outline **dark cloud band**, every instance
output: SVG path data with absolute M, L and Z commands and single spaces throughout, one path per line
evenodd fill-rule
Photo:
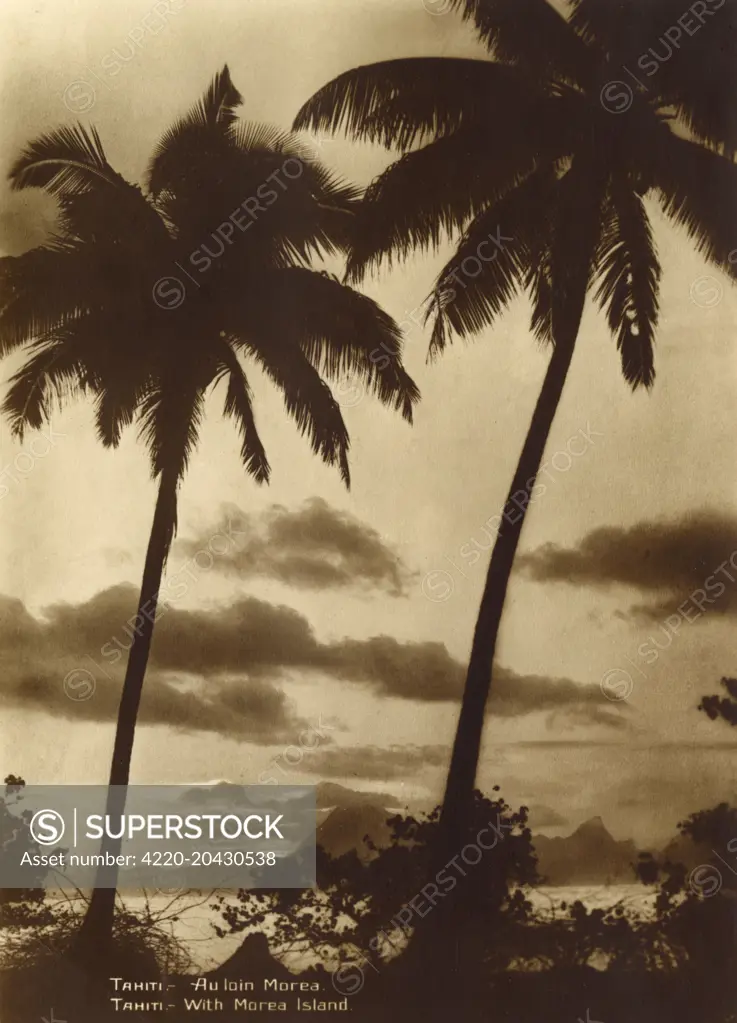
M 607 527 L 589 532 L 576 547 L 564 548 L 550 543 L 519 557 L 518 568 L 529 577 L 539 582 L 556 582 L 607 589 L 617 586 L 630 587 L 651 597 L 630 607 L 632 616 L 653 620 L 665 618 L 680 608 L 687 621 L 694 621 L 708 610 L 724 615 L 737 613 L 737 518 L 706 510 L 677 520 L 641 522 L 629 528 Z
M 225 535 L 235 538 L 233 544 L 213 561 L 215 570 L 238 578 L 265 577 L 292 586 L 317 590 L 370 588 L 398 596 L 406 595 L 408 586 L 415 578 L 396 551 L 384 541 L 377 531 L 349 513 L 333 508 L 320 498 L 312 498 L 295 511 L 276 504 L 259 515 L 250 515 L 233 506 L 225 506 L 219 521 L 196 537 L 178 543 L 180 552 L 190 557 L 210 548 L 212 535 Z
M 311 673 L 366 689 L 377 696 L 434 704 L 459 701 L 463 689 L 465 669 L 438 641 L 401 641 L 385 634 L 361 640 L 347 638 L 328 641 L 318 639 L 309 621 L 294 609 L 245 596 L 218 608 L 191 610 L 164 604 L 158 615 L 140 721 L 213 732 L 265 744 L 289 741 L 308 724 L 296 716 L 280 685 Z M 3 671 L 0 699 L 12 704 L 25 704 L 76 719 L 113 720 L 127 654 L 140 621 L 136 618 L 137 589 L 126 583 L 101 592 L 82 604 L 54 604 L 41 619 L 33 617 L 19 600 L 0 599 L 0 665 Z M 628 723 L 622 709 L 606 704 L 598 687 L 581 686 L 569 679 L 518 674 L 502 667 L 495 670 L 489 709 L 494 716 L 512 718 L 539 712 L 564 714 L 568 723 L 623 728 Z

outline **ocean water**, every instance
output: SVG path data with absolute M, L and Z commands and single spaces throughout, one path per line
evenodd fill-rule
M 119 898 L 122 905 L 138 915 L 145 915 L 147 910 L 159 920 L 159 927 L 183 946 L 191 960 L 193 971 L 204 972 L 222 963 L 234 953 L 243 941 L 243 934 L 229 935 L 221 938 L 215 933 L 214 924 L 224 924 L 214 904 L 214 895 L 188 893 L 172 894 L 140 895 L 124 895 Z M 526 894 L 541 919 L 565 915 L 564 903 L 568 905 L 579 899 L 587 908 L 611 908 L 620 902 L 630 913 L 647 918 L 654 912 L 655 891 L 639 884 L 625 884 L 609 886 L 543 886 L 526 889 Z M 296 972 L 317 960 L 294 954 L 283 959 L 285 965 Z M 21 936 L 0 932 L 0 953 L 4 942 L 8 952 Z M 267 921 L 265 928 L 268 937 L 269 929 Z
M 568 905 L 576 901 L 581 901 L 589 910 L 594 908 L 609 909 L 621 903 L 629 913 L 646 918 L 653 916 L 656 896 L 656 890 L 637 883 L 606 886 L 544 886 L 528 889 L 527 895 L 535 910 L 544 917 L 552 912 L 561 914 L 563 902 Z
M 149 901 L 152 909 L 177 918 L 163 922 L 162 926 L 185 946 L 198 970 L 207 970 L 226 960 L 241 944 L 243 936 L 239 934 L 221 938 L 214 933 L 213 924 L 220 921 L 219 915 L 211 906 L 212 898 L 203 903 L 203 896 L 182 895 L 173 904 L 171 897 L 157 895 Z M 526 893 L 540 917 L 563 914 L 562 904 L 579 900 L 589 908 L 611 908 L 621 902 L 631 913 L 646 917 L 654 912 L 655 891 L 640 884 L 606 886 L 544 886 L 528 889 Z M 144 909 L 145 900 L 141 897 L 124 897 L 123 902 L 134 912 Z M 296 970 L 307 965 L 303 958 L 287 958 L 284 965 Z

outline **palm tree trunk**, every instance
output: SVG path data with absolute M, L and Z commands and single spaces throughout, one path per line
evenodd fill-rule
M 576 339 L 575 333 L 555 344 L 505 505 L 491 559 L 475 628 L 465 687 L 446 786 L 440 825 L 439 857 L 446 863 L 448 857 L 459 851 L 458 842 L 470 813 L 482 738 L 486 705 L 491 686 L 493 661 L 506 594 L 518 544 L 548 439 L 570 366 Z
M 145 562 L 133 640 L 129 655 L 119 708 L 105 813 L 114 819 L 124 812 L 137 718 L 153 634 L 161 580 L 176 526 L 177 474 L 164 471 L 161 475 L 154 517 Z M 93 972 L 97 966 L 103 967 L 110 954 L 118 867 L 100 867 L 93 893 L 73 950 L 75 958 Z M 100 853 L 118 856 L 123 839 L 104 836 Z
M 550 360 L 505 505 L 489 566 L 477 620 L 438 830 L 431 856 L 434 880 L 459 857 L 467 843 L 475 838 L 470 832 L 476 777 L 498 633 L 514 559 L 550 433 L 570 367 L 581 320 L 607 179 L 606 164 L 599 157 L 593 133 L 588 147 L 574 157 L 554 209 L 551 236 L 551 331 L 554 341 Z M 409 970 L 418 969 L 426 984 L 428 1008 L 446 998 L 448 972 L 454 977 L 454 990 L 463 989 L 472 997 L 472 985 L 465 989 L 463 978 L 470 979 L 480 951 L 466 922 L 474 914 L 474 887 L 463 880 L 450 898 L 443 899 L 428 918 L 414 956 L 408 961 Z
M 469 827 L 472 819 L 476 775 L 483 732 L 486 705 L 491 686 L 493 661 L 506 594 L 516 551 L 542 459 L 570 366 L 576 339 L 575 332 L 554 347 L 507 499 L 491 558 L 474 634 L 472 648 L 436 840 L 431 858 L 433 881 L 458 858 L 465 845 L 474 840 Z M 469 914 L 473 915 L 474 886 L 461 883 L 451 897 L 438 903 L 437 911 L 429 915 L 406 966 L 427 985 L 427 1005 L 442 1004 L 448 993 L 448 974 L 453 977 L 454 998 L 473 976 L 478 950 L 468 929 Z M 474 995 L 469 987 L 466 995 L 472 1000 Z
M 491 687 L 493 662 L 504 604 L 517 547 L 571 362 L 585 302 L 592 258 L 600 224 L 600 213 L 608 175 L 593 133 L 585 147 L 583 141 L 559 192 L 559 204 L 555 214 L 551 247 L 551 328 L 554 341 L 551 357 L 505 505 L 491 558 L 475 629 L 469 665 L 447 781 L 436 849 L 442 867 L 462 846 L 471 812 L 488 695 Z

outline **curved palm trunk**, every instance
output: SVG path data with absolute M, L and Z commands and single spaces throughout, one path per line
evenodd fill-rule
M 581 147 L 559 189 L 559 205 L 555 212 L 551 249 L 551 323 L 554 342 L 551 357 L 505 505 L 490 562 L 476 625 L 460 714 L 446 786 L 436 851 L 442 867 L 462 846 L 472 805 L 488 695 L 491 687 L 493 662 L 501 619 L 513 563 L 549 435 L 568 374 L 582 316 L 594 248 L 598 234 L 601 208 L 608 176 L 593 137 Z
M 458 851 L 458 836 L 463 835 L 472 802 L 483 731 L 486 704 L 491 685 L 494 654 L 509 581 L 518 544 L 550 432 L 564 387 L 577 338 L 573 334 L 555 344 L 505 505 L 491 559 L 475 628 L 463 698 L 446 786 L 440 825 L 441 845 L 439 856 L 444 859 Z
M 152 527 L 146 555 L 134 636 L 129 655 L 119 708 L 106 807 L 106 813 L 115 818 L 124 811 L 137 718 L 152 638 L 162 576 L 176 525 L 177 475 L 162 471 Z M 118 868 L 100 867 L 94 890 L 74 947 L 74 956 L 90 970 L 103 966 L 110 954 Z M 119 855 L 122 840 L 104 836 L 101 845 L 101 854 Z
M 516 551 L 542 459 L 570 366 L 576 339 L 575 331 L 555 345 L 508 495 L 490 563 L 477 620 L 435 846 L 432 853 L 433 883 L 445 872 L 458 877 L 451 864 L 457 861 L 465 845 L 474 840 L 469 831 L 487 700 L 491 687 L 493 661 L 506 594 Z M 468 915 L 473 913 L 474 886 L 467 887 L 462 881 L 450 897 L 438 903 L 438 910 L 429 916 L 422 939 L 417 946 L 413 966 L 427 982 L 429 1006 L 446 998 L 448 972 L 454 977 L 454 991 L 459 984 L 464 991 L 478 953 L 467 925 Z M 473 1002 L 473 987 L 465 994 Z

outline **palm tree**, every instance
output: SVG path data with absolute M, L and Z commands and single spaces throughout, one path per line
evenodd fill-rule
M 349 279 L 356 281 L 382 262 L 435 247 L 448 235 L 461 234 L 457 248 L 434 285 L 427 314 L 432 323 L 429 357 L 438 356 L 455 334 L 465 339 L 494 324 L 515 293 L 528 292 L 532 303 L 531 331 L 552 353 L 501 518 L 475 627 L 461 709 L 445 791 L 439 857 L 442 862 L 458 850 L 471 807 L 498 631 L 515 554 L 549 435 L 570 366 L 587 293 L 591 291 L 604 312 L 620 353 L 623 376 L 632 389 L 653 386 L 660 266 L 643 197 L 656 196 L 671 219 L 685 228 L 699 252 L 716 265 L 731 271 L 729 254 L 736 241 L 728 211 L 737 192 L 737 169 L 721 153 L 732 148 L 736 124 L 709 111 L 715 88 L 697 76 L 693 59 L 685 58 L 682 82 L 670 70 L 647 90 L 623 84 L 622 61 L 637 53 L 608 1 L 578 0 L 568 21 L 544 0 L 451 0 L 451 5 L 472 23 L 494 59 L 418 58 L 392 60 L 353 69 L 325 85 L 299 110 L 294 129 L 345 132 L 403 153 L 369 186 L 357 221 L 356 240 L 349 258 Z M 673 0 L 656 0 L 658 25 L 673 6 Z M 718 72 L 726 79 L 733 74 L 722 61 Z
M 56 195 L 59 205 L 59 232 L 48 244 L 0 263 L 3 296 L 0 315 L 0 355 L 28 345 L 29 357 L 14 376 L 3 407 L 16 436 L 42 425 L 57 400 L 87 395 L 93 398 L 97 433 L 104 447 L 117 447 L 124 429 L 135 421 L 149 453 L 158 493 L 140 593 L 137 622 L 122 690 L 110 777 L 108 813 L 123 812 L 137 716 L 153 633 L 162 574 L 177 526 L 177 491 L 196 445 L 207 393 L 222 380 L 226 388 L 224 410 L 240 432 L 242 465 L 258 484 L 269 481 L 270 467 L 257 429 L 243 356 L 255 361 L 282 394 L 286 408 L 318 456 L 349 484 L 349 436 L 338 404 L 324 379 L 355 375 L 375 396 L 410 420 L 419 392 L 401 365 L 401 335 L 393 320 L 368 298 L 309 266 L 310 259 L 347 248 L 358 194 L 311 160 L 294 137 L 260 126 L 238 123 L 234 110 L 242 102 L 226 67 L 214 80 L 201 102 L 163 136 L 149 167 L 145 193 L 111 168 L 96 130 L 80 126 L 56 130 L 30 144 L 10 172 L 14 188 L 41 187 Z M 112 929 L 116 873 L 107 873 L 108 889 L 96 886 L 79 938 L 79 954 L 105 953 Z M 116 853 L 120 844 L 108 840 L 107 850 Z M 182 295 L 185 278 L 191 293 Z

